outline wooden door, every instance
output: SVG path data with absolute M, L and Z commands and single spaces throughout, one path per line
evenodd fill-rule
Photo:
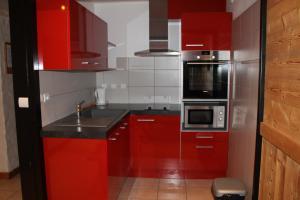
M 300 20 L 299 16 L 300 8 L 300 0 L 268 0 L 267 11 L 267 38 L 266 61 L 265 109 L 263 122 L 261 125 L 261 133 L 263 137 L 263 142 L 261 164 L 260 189 L 259 200 L 284 200 L 300 200 L 300 41 L 299 37 L 300 33 Z

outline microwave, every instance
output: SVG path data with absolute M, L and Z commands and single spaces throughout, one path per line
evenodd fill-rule
M 227 111 L 227 101 L 223 101 L 225 102 L 184 102 L 183 123 L 182 130 L 191 131 L 227 131 L 227 121 L 228 116 Z
M 193 52 L 184 52 L 183 57 L 183 99 L 187 100 L 192 99 L 212 99 L 221 100 L 228 99 L 229 89 L 229 74 L 230 66 L 229 62 L 230 58 L 230 51 L 195 51 Z

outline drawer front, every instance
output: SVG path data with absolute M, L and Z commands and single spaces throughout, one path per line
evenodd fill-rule
M 182 144 L 181 153 L 183 168 L 184 173 L 186 178 L 214 178 L 226 175 L 227 166 L 228 152 L 228 139 L 227 134 L 209 133 L 183 133 L 182 136 Z

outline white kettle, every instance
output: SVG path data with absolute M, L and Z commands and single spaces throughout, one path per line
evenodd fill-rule
M 97 105 L 104 105 L 106 104 L 105 95 L 106 91 L 105 88 L 98 88 L 95 90 L 96 104 Z

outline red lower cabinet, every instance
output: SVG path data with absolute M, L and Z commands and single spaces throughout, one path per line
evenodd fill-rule
M 107 140 L 95 139 L 60 138 L 43 138 L 44 150 L 46 181 L 48 200 L 117 200 L 119 194 L 123 186 L 128 175 L 130 165 L 129 138 L 129 120 L 126 118 L 113 128 L 110 132 Z
M 181 136 L 182 138 L 181 158 L 182 160 L 182 169 L 184 173 L 184 177 L 188 179 L 201 179 L 222 177 L 226 176 L 228 155 L 228 133 L 192 133 L 183 132 Z
M 68 199 L 77 200 L 81 200 L 85 199 L 92 200 L 107 199 L 108 184 L 107 183 L 107 143 L 105 140 L 83 139 L 46 138 L 43 139 L 44 149 L 46 180 L 48 200 L 64 200 Z
M 180 178 L 181 174 L 179 170 L 180 162 L 179 156 L 180 154 L 180 115 L 132 115 L 131 120 L 131 151 L 133 163 L 130 175 L 138 177 L 159 178 Z

